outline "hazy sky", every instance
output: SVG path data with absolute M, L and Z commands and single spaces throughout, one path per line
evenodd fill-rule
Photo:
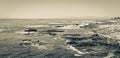
M 55 18 L 70 17 L 84 17 L 88 16 L 97 17 L 104 17 L 108 16 L 106 17 L 116 16 L 120 16 L 120 0 L 0 0 L 0 18 Z

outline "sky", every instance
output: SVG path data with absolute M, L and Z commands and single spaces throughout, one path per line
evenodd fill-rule
M 26 18 L 28 19 L 31 18 L 29 19 L 38 18 L 62 18 L 77 17 L 89 17 L 87 16 L 92 17 L 109 17 L 120 16 L 120 0 L 0 0 L 0 18 L 17 18 L 19 19 L 24 18 L 22 19 Z

